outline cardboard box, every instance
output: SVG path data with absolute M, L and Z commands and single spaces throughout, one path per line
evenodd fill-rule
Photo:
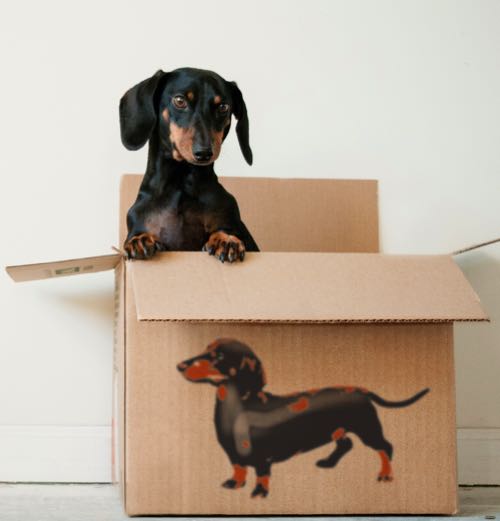
M 116 357 L 120 475 L 126 512 L 130 515 L 165 514 L 193 515 L 344 514 L 451 514 L 457 511 L 453 321 L 487 320 L 476 296 L 451 256 L 379 255 L 376 181 L 310 180 L 225 178 L 222 183 L 237 197 L 244 220 L 263 252 L 248 255 L 243 263 L 222 264 L 200 252 L 166 252 L 149 261 L 122 262 L 119 255 L 8 268 L 15 281 L 115 269 L 117 286 Z M 135 197 L 141 176 L 124 176 L 121 188 L 121 245 L 125 235 L 125 213 Z M 405 407 L 382 407 L 379 397 L 388 401 L 403 401 L 426 389 L 430 391 Z M 233 490 L 220 485 L 232 477 L 227 486 L 247 485 Z M 255 481 L 253 465 L 258 465 L 260 477 Z M 329 468 L 341 454 L 346 454 L 333 468 Z

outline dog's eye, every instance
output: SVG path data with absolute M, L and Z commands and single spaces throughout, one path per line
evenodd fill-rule
M 229 104 L 225 103 L 220 103 L 222 104 L 218 105 L 217 109 L 219 113 L 224 114 L 228 112 L 230 107 L 229 108 Z
M 187 102 L 183 95 L 177 95 L 175 97 L 174 95 L 173 102 L 174 106 L 180 109 L 184 109 L 187 108 Z
M 217 360 L 222 360 L 224 359 L 224 355 L 225 354 L 221 353 L 219 354 L 218 354 L 217 358 L 219 359 Z

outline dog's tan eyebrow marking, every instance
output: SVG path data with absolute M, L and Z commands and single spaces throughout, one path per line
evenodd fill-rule
M 169 112 L 167 108 L 165 108 L 162 112 L 162 116 L 165 121 L 168 122 L 169 122 Z
M 221 96 L 218 95 L 214 97 L 213 103 L 216 104 L 220 104 L 222 100 Z
M 186 94 L 186 97 L 191 101 L 193 101 L 194 97 L 194 93 L 192 91 L 188 91 Z

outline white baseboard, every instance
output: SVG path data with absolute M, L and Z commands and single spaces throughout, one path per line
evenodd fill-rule
M 459 483 L 471 485 L 500 485 L 500 429 L 496 428 L 486 429 L 474 429 L 462 428 L 457 430 L 458 452 L 458 467 Z
M 103 483 L 111 481 L 111 426 L 0 426 L 0 481 L 15 482 L 99 482 Z M 458 429 L 457 435 L 458 439 L 459 484 L 500 484 L 500 429 Z
M 0 481 L 19 482 L 111 482 L 111 426 L 0 426 Z

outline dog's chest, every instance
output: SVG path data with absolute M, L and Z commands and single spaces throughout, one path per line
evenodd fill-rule
M 215 412 L 215 423 L 218 437 L 221 443 L 225 446 L 233 446 L 235 443 L 235 426 L 240 415 L 243 409 L 240 398 L 237 391 L 228 386 L 227 394 L 224 400 L 222 401 L 218 399 Z
M 167 250 L 182 251 L 200 251 L 207 239 L 207 234 L 205 224 L 205 212 L 203 206 L 195 200 L 190 200 L 174 199 L 166 202 L 167 204 L 160 206 L 150 211 L 145 218 L 145 225 L 148 232 L 153 234 L 160 238 Z

